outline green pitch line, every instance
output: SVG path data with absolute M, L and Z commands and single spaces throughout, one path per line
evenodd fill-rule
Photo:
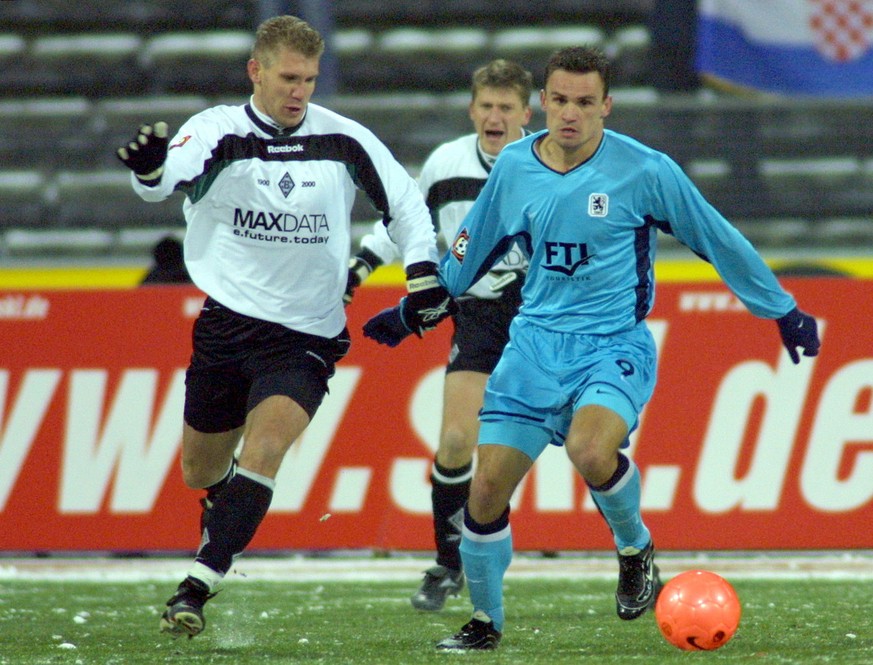
M 240 583 L 231 583 L 206 606 L 207 628 L 201 636 L 174 641 L 158 632 L 158 618 L 174 582 L 69 582 L 0 581 L 0 664 L 36 663 L 154 665 L 161 663 L 256 665 L 306 663 L 372 665 L 460 663 L 457 655 L 436 653 L 433 643 L 457 630 L 470 616 L 468 596 L 450 600 L 442 613 L 423 613 L 413 610 L 408 599 L 418 582 L 283 582 L 253 579 Z M 506 629 L 498 652 L 462 655 L 464 663 L 545 665 L 590 663 L 594 665 L 660 665 L 712 663 L 800 665 L 815 664 L 868 665 L 873 661 L 873 615 L 869 610 L 871 580 L 737 580 L 734 585 L 744 609 L 737 635 L 720 650 L 704 653 L 681 652 L 663 640 L 651 613 L 633 622 L 621 622 L 615 615 L 612 580 L 506 580 Z

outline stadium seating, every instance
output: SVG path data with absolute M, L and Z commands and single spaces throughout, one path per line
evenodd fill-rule
M 3 237 L 4 254 L 10 258 L 47 260 L 54 259 L 84 258 L 90 260 L 100 257 L 111 256 L 115 245 L 115 233 L 109 230 L 91 229 L 24 229 L 15 227 L 7 230 Z
M 251 50 L 252 36 L 249 31 L 207 30 L 205 31 L 168 32 L 155 35 L 149 39 L 144 49 L 142 66 L 150 78 L 149 90 L 156 94 L 226 94 L 240 93 L 251 87 L 246 72 L 246 64 Z
M 30 95 L 45 94 L 64 95 L 74 91 L 79 94 L 94 98 L 110 94 L 136 94 L 143 78 L 138 62 L 144 41 L 134 33 L 101 32 L 96 34 L 84 33 L 51 35 L 35 37 L 30 40 L 27 56 L 27 79 L 18 82 L 16 93 Z
M 494 57 L 515 58 L 533 72 L 538 87 L 547 54 L 567 44 L 587 43 L 602 47 L 613 61 L 615 108 L 606 125 L 669 153 L 683 166 L 705 195 L 755 241 L 771 246 L 855 244 L 873 239 L 873 134 L 869 131 L 871 112 L 866 102 L 779 101 L 729 97 L 704 91 L 670 94 L 650 86 L 651 42 L 646 22 L 655 0 L 554 0 L 545 12 L 540 4 L 518 0 L 359 0 L 334 2 L 336 31 L 328 46 L 338 65 L 336 94 L 315 99 L 372 127 L 413 175 L 436 144 L 470 130 L 467 109 L 470 71 Z M 0 3 L 0 219 L 0 253 L 26 255 L 28 251 L 79 252 L 92 240 L 95 252 L 139 251 L 155 235 L 183 226 L 178 198 L 159 205 L 142 203 L 131 191 L 113 153 L 142 123 L 165 119 L 175 131 L 191 114 L 217 103 L 240 103 L 252 90 L 244 68 L 259 15 L 258 0 L 76 0 L 7 0 Z M 365 202 L 357 203 L 354 219 L 369 222 L 375 214 Z M 532 128 L 542 128 L 543 118 L 535 95 Z M 74 243 L 54 242 L 53 237 L 81 230 Z
M 404 27 L 385 30 L 378 34 L 375 52 L 360 61 L 363 70 L 358 72 L 350 68 L 347 76 L 344 68 L 349 64 L 340 59 L 340 84 L 347 89 L 355 89 L 366 84 L 368 92 L 383 90 L 398 90 L 449 91 L 464 87 L 467 83 L 471 71 L 489 57 L 489 35 L 485 30 L 464 27 L 435 29 L 431 28 Z
M 67 0 L 4 0 L 0 5 L 0 31 L 10 30 L 30 35 L 74 33 L 124 29 L 144 35 L 152 32 L 213 29 L 217 25 L 227 29 L 249 29 L 257 12 L 257 0 L 127 0 L 121 1 L 93 0 L 76 0 L 72 3 Z
M 164 95 L 139 96 L 134 98 L 122 97 L 111 97 L 94 102 L 92 106 L 94 121 L 92 125 L 94 136 L 102 147 L 92 155 L 93 163 L 106 168 L 119 165 L 113 150 L 131 139 L 140 125 L 153 123 L 162 120 L 168 123 L 170 132 L 175 133 L 186 120 L 196 113 L 211 105 L 211 101 L 207 97 L 194 95 Z
M 374 23 L 374 17 L 385 24 L 402 24 L 418 26 L 437 26 L 449 24 L 473 24 L 486 27 L 536 24 L 566 25 L 590 20 L 605 25 L 621 25 L 630 22 L 644 22 L 652 7 L 654 0 L 550 0 L 547 5 L 526 0 L 432 0 L 356 0 L 335 3 L 337 25 L 343 27 Z
M 603 48 L 606 40 L 604 31 L 595 25 L 569 25 L 567 26 L 528 26 L 503 28 L 495 31 L 492 39 L 491 52 L 516 61 L 534 74 L 537 85 L 542 85 L 542 73 L 545 63 L 552 52 L 567 46 L 586 44 Z
M 62 170 L 55 175 L 50 186 L 50 214 L 58 228 L 91 228 L 116 229 L 120 226 L 138 227 L 159 226 L 163 227 L 183 223 L 180 194 L 160 203 L 145 203 L 132 190 L 129 173 L 124 169 L 112 169 Z
M 20 227 L 25 228 L 38 227 L 45 217 L 43 198 L 46 187 L 46 175 L 40 170 L 36 169 L 20 170 L 12 169 L 10 170 L 0 170 L 0 222 L 0 228 Z
M 82 96 L 56 96 L 32 97 L 12 99 L 0 99 L 0 162 L 5 166 L 14 165 L 18 168 L 35 168 L 52 171 L 58 163 L 71 164 L 89 164 L 94 158 L 94 154 L 102 148 L 95 144 L 90 133 L 91 124 L 94 119 L 90 102 Z
M 616 81 L 625 86 L 642 86 L 649 85 L 649 59 L 650 37 L 649 30 L 643 25 L 638 24 L 620 27 L 612 34 L 609 42 L 605 47 L 605 51 L 612 61 L 613 69 L 613 75 Z

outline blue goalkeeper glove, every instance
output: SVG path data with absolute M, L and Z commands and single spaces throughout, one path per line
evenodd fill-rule
M 812 357 L 818 355 L 821 343 L 817 333 L 817 324 L 815 318 L 795 308 L 776 320 L 782 340 L 794 364 L 799 364 L 800 358 L 796 347 L 802 347 L 804 356 Z
M 166 122 L 158 122 L 153 125 L 142 125 L 137 134 L 130 142 L 116 151 L 117 156 L 125 166 L 132 170 L 138 179 L 145 185 L 154 186 L 160 181 L 168 151 L 168 126 Z
M 436 264 L 423 262 L 410 265 L 407 269 L 407 287 L 408 293 L 397 306 L 382 311 L 367 322 L 363 328 L 365 336 L 372 338 L 379 343 L 394 347 L 412 333 L 420 337 L 427 331 L 434 329 L 440 322 L 457 312 L 457 305 L 447 291 L 440 285 L 436 275 Z
M 379 343 L 394 348 L 413 332 L 404 321 L 403 311 L 407 297 L 403 297 L 397 306 L 385 309 L 367 321 L 363 327 L 364 335 Z

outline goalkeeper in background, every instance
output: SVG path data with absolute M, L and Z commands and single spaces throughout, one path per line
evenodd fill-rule
M 407 322 L 418 335 L 452 313 L 454 304 L 436 278 L 437 246 L 429 214 L 415 182 L 381 142 L 366 127 L 310 102 L 325 44 L 316 30 L 295 16 L 281 16 L 267 20 L 258 28 L 247 70 L 254 89 L 249 102 L 238 106 L 217 106 L 193 116 L 169 142 L 166 123 L 142 126 L 133 141 L 118 150 L 119 159 L 131 170 L 134 190 L 146 201 L 161 201 L 177 190 L 185 193 L 184 261 L 194 283 L 208 296 L 193 331 L 193 354 L 187 371 L 181 467 L 186 485 L 207 491 L 202 503 L 200 544 L 196 559 L 160 617 L 160 630 L 174 636 L 199 634 L 204 628 L 203 604 L 215 595 L 232 563 L 251 541 L 271 502 L 275 477 L 288 449 L 307 427 L 328 390 L 328 381 L 350 345 L 343 300 L 350 256 L 351 210 L 357 188 L 366 192 L 401 251 L 408 279 Z M 233 456 L 242 437 L 244 441 L 237 461 Z
M 509 324 L 519 308 L 527 261 L 519 248 L 515 245 L 457 300 L 459 311 L 453 316 L 454 330 L 445 377 L 441 431 L 431 474 L 433 518 L 437 563 L 426 571 L 420 587 L 410 600 L 418 610 L 440 611 L 449 595 L 458 595 L 465 583 L 459 550 L 464 505 L 469 493 L 473 459 L 479 427 L 478 413 L 481 408 L 486 381 L 493 370 L 508 339 Z M 497 59 L 475 70 L 472 76 L 472 97 L 468 110 L 475 132 L 439 145 L 424 163 L 418 180 L 434 223 L 446 247 L 452 242 L 464 218 L 484 184 L 499 153 L 509 143 L 524 137 L 531 116 L 530 99 L 533 87 L 532 75 L 515 62 Z M 347 296 L 350 302 L 355 289 L 377 266 L 397 260 L 397 249 L 382 224 L 377 222 L 373 233 L 361 239 L 361 249 L 350 267 Z

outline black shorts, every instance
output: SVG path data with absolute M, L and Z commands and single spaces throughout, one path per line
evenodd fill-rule
M 522 275 L 503 290 L 499 298 L 491 300 L 476 298 L 462 298 L 457 301 L 459 310 L 453 317 L 454 331 L 449 359 L 446 372 L 463 371 L 474 371 L 488 374 L 492 373 L 509 339 L 509 326 L 521 303 L 520 293 L 524 280 Z
M 349 351 L 350 339 L 347 329 L 332 339 L 294 331 L 279 324 L 264 321 L 237 313 L 208 297 L 193 329 L 193 351 L 190 365 L 186 373 L 185 421 L 196 430 L 211 433 L 228 431 L 244 425 L 247 413 L 270 395 L 285 395 L 297 402 L 312 419 L 328 390 L 328 380 L 335 373 L 335 363 Z

